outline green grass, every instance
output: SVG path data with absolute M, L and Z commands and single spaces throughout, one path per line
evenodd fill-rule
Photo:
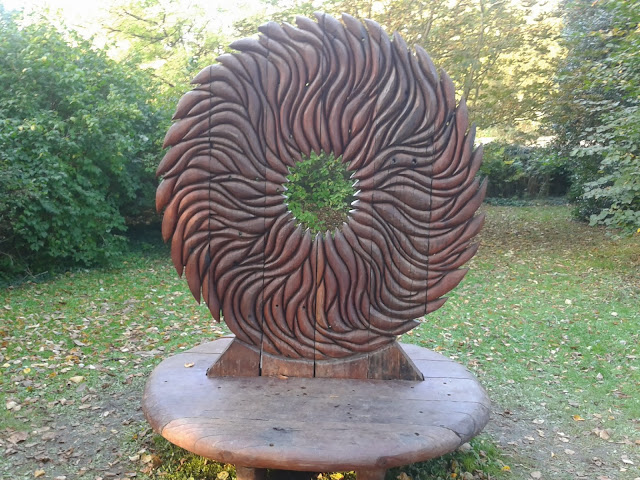
M 478 479 L 501 478 L 504 472 L 504 464 L 500 459 L 500 453 L 490 440 L 481 435 L 473 439 L 468 450 L 454 452 L 428 462 L 422 462 L 400 468 L 389 469 L 386 480 L 404 480 L 408 477 L 414 479 L 445 480 L 453 478 L 464 478 L 465 472 L 469 475 L 475 472 Z M 228 474 L 233 477 L 236 473 L 232 466 L 213 462 L 188 452 L 171 444 L 159 436 L 155 436 L 153 440 L 157 460 L 160 465 L 155 472 L 156 475 L 173 480 L 188 480 L 192 478 L 202 480 L 226 480 Z M 325 473 L 317 476 L 318 480 L 356 480 L 355 472 L 342 472 L 338 473 Z M 268 479 L 278 479 L 277 473 L 268 472 Z
M 413 342 L 438 350 L 469 365 L 487 383 L 494 397 L 507 400 L 515 396 L 525 402 L 544 404 L 546 409 L 560 416 L 579 415 L 584 418 L 612 413 L 628 421 L 616 421 L 614 426 L 617 436 L 637 434 L 637 424 L 631 420 L 640 418 L 640 398 L 637 394 L 640 374 L 640 238 L 614 241 L 602 232 L 571 221 L 565 207 L 516 208 L 488 208 L 488 222 L 480 252 L 471 264 L 469 274 L 444 307 L 427 318 L 424 324 L 409 335 Z
M 566 434 L 601 441 L 590 433 L 593 429 L 606 429 L 611 438 L 602 448 L 614 447 L 631 455 L 640 430 L 640 236 L 621 240 L 571 220 L 568 206 L 519 207 L 485 207 L 488 216 L 479 253 L 470 265 L 470 272 L 442 309 L 428 316 L 422 325 L 403 338 L 455 358 L 477 374 L 498 409 L 521 411 L 529 420 L 540 418 Z M 164 357 L 227 332 L 224 326 L 213 322 L 205 306 L 196 305 L 185 283 L 171 268 L 167 247 L 143 242 L 117 268 L 70 271 L 39 282 L 29 282 L 0 290 L 0 436 L 11 431 L 30 431 L 68 418 L 71 422 L 78 411 L 89 413 L 101 400 L 136 394 L 153 367 Z M 122 458 L 150 454 L 158 456 L 158 469 L 131 459 L 130 468 L 139 472 L 137 478 L 189 479 L 206 478 L 184 473 L 189 468 L 210 469 L 217 480 L 221 467 L 154 441 L 143 421 L 116 427 L 113 441 L 122 443 Z M 528 462 L 505 451 L 486 433 L 472 444 L 472 450 L 402 470 L 412 478 L 461 478 L 476 471 L 476 478 L 514 477 L 514 473 L 501 473 L 505 466 Z M 14 467 L 9 457 L 0 457 L 0 476 Z M 38 464 L 27 461 L 19 470 L 29 479 Z M 138 402 L 123 403 L 123 408 L 138 409 Z M 96 478 L 75 472 L 67 478 Z M 401 471 L 393 471 L 392 478 L 402 477 Z M 83 377 L 77 384 L 72 377 Z

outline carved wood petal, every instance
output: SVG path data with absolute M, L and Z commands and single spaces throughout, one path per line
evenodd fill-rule
M 239 53 L 220 56 L 218 64 L 204 68 L 193 81 L 197 88 L 182 97 L 165 140 L 168 151 L 157 170 L 163 178 L 157 192 L 157 209 L 164 210 L 163 237 L 172 242 L 171 257 L 179 274 L 184 274 L 196 300 L 204 299 L 215 319 L 223 318 L 237 338 L 272 355 L 311 359 L 338 358 L 378 350 L 417 325 L 416 320 L 444 304 L 444 295 L 457 285 L 467 271 L 459 268 L 472 257 L 478 247 L 471 242 L 482 226 L 483 216 L 473 216 L 483 200 L 487 185 L 476 178 L 483 153 L 473 148 L 475 128 L 469 126 L 464 99 L 456 108 L 453 83 L 443 71 L 439 75 L 424 49 L 409 50 L 399 34 L 390 39 L 377 23 L 342 16 L 343 23 L 325 14 L 317 14 L 317 22 L 299 17 L 296 26 L 269 23 L 261 27 L 259 39 L 245 39 L 231 44 Z M 353 174 L 358 192 L 348 222 L 332 234 L 312 236 L 297 226 L 283 195 L 288 169 L 310 153 L 325 151 L 341 157 Z

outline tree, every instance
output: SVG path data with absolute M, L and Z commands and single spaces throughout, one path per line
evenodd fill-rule
M 160 95 L 162 100 L 173 107 L 185 91 L 190 88 L 189 82 L 204 66 L 214 63 L 216 57 L 224 52 L 228 42 L 221 32 L 211 26 L 202 8 L 195 4 L 184 5 L 172 0 L 133 0 L 111 9 L 111 18 L 105 29 L 119 42 L 125 42 L 127 46 L 124 50 L 124 58 L 151 73 L 156 80 L 154 87 L 154 95 Z
M 568 52 L 567 58 L 559 72 L 557 95 L 553 96 L 552 119 L 557 136 L 556 147 L 572 164 L 574 173 L 573 194 L 578 203 L 578 215 L 589 218 L 592 224 L 602 224 L 619 228 L 627 232 L 639 231 L 640 224 L 640 60 L 637 55 L 640 50 L 640 4 L 626 0 L 610 0 L 603 2 L 574 0 L 565 2 L 566 22 L 564 34 Z
M 124 246 L 125 217 L 153 205 L 152 198 L 155 182 L 150 166 L 156 163 L 160 130 L 158 113 L 147 103 L 146 78 L 133 65 L 116 63 L 72 31 L 60 31 L 41 21 L 31 19 L 28 25 L 20 26 L 20 17 L 0 11 L 0 112 L 0 276 L 7 276 L 14 272 L 27 270 L 35 273 L 50 268 L 53 264 L 90 265 L 104 262 L 118 254 Z
M 553 84 L 553 75 L 561 53 L 557 44 L 560 27 L 559 19 L 540 1 L 517 2 L 509 0 L 384 0 L 380 2 L 369 0 L 326 0 L 319 6 L 306 1 L 294 2 L 283 9 L 270 1 L 263 1 L 263 7 L 250 16 L 234 24 L 238 37 L 255 34 L 259 25 L 269 20 L 292 22 L 296 14 L 310 17 L 317 8 L 335 16 L 345 12 L 357 18 L 370 18 L 378 22 L 391 34 L 395 31 L 400 33 L 408 45 L 420 45 L 428 51 L 436 65 L 443 68 L 459 88 L 459 95 L 466 98 L 473 119 L 481 129 L 493 128 L 503 139 L 515 136 L 535 137 L 540 133 L 536 130 L 542 117 L 544 101 Z

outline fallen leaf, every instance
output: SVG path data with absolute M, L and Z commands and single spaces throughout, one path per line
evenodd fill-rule
M 591 432 L 594 434 L 604 440 L 609 440 L 610 438 L 610 430 L 606 429 L 602 429 L 596 428 Z
M 458 447 L 458 451 L 465 452 L 472 450 L 470 443 L 466 442 Z
M 12 410 L 18 406 L 17 402 L 13 401 L 8 401 L 6 404 L 6 409 L 8 410 Z
M 573 417 L 572 417 L 574 421 L 584 421 L 586 420 L 579 415 L 573 415 Z
M 194 366 L 195 364 L 191 362 L 189 363 L 185 363 L 184 366 L 186 368 L 190 368 Z
M 564 452 L 568 455 L 574 455 L 575 453 L 576 452 L 570 449 L 565 449 Z
M 622 456 L 621 459 L 623 463 L 630 465 L 635 465 L 633 461 L 632 461 L 626 456 Z
M 510 467 L 508 465 L 504 465 L 502 468 L 502 471 L 511 471 Z
M 34 472 L 34 477 L 37 478 L 45 475 L 45 470 L 39 469 Z
M 16 432 L 9 436 L 7 439 L 9 443 L 16 444 L 25 441 L 28 437 L 28 433 L 23 431 L 24 432 Z
M 83 376 L 74 376 L 68 379 L 70 380 L 70 381 L 77 384 L 82 382 L 86 378 Z
M 535 471 L 530 473 L 531 478 L 536 479 L 541 479 L 542 477 L 542 476 L 541 472 L 537 471 Z
M 226 480 L 229 478 L 229 474 L 228 472 L 223 470 L 224 471 L 219 472 L 216 477 L 217 479 L 218 480 Z

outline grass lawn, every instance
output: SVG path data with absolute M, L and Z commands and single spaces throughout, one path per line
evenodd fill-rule
M 469 451 L 453 455 L 435 465 L 420 465 L 391 473 L 393 478 L 481 478 L 640 479 L 640 236 L 617 241 L 603 232 L 572 221 L 568 206 L 486 207 L 487 223 L 481 235 L 482 244 L 467 276 L 442 309 L 428 316 L 423 325 L 402 338 L 453 357 L 477 374 L 495 404 L 491 422 Z M 222 480 L 234 475 L 232 468 L 189 457 L 152 435 L 142 417 L 139 405 L 145 378 L 163 357 L 226 333 L 224 326 L 213 322 L 205 306 L 198 306 L 171 266 L 166 246 L 140 240 L 122 264 L 112 269 L 68 272 L 48 279 L 0 290 L 0 478 L 164 478 L 168 479 L 211 478 Z

